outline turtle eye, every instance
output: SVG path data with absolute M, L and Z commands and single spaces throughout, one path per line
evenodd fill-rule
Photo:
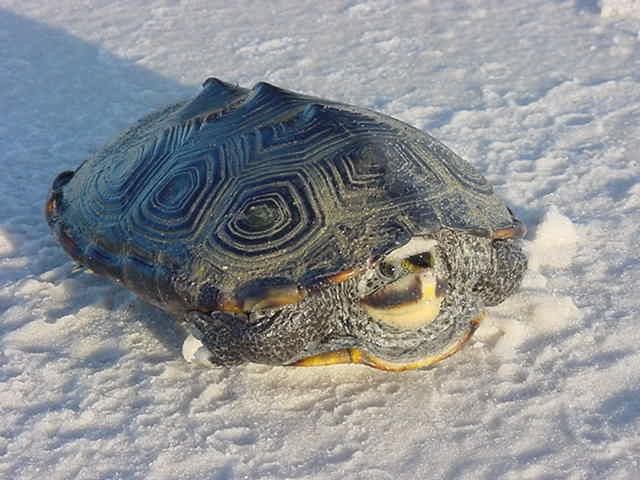
M 380 274 L 384 277 L 388 279 L 395 279 L 397 275 L 399 267 L 391 263 L 385 262 L 381 262 L 378 267 Z

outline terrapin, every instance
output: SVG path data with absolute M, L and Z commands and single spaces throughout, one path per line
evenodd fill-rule
M 177 316 L 192 333 L 182 345 L 185 359 L 203 364 L 230 365 L 248 362 L 283 365 L 318 365 L 360 363 L 390 371 L 427 367 L 457 351 L 474 332 L 486 306 L 497 305 L 518 288 L 527 263 L 519 242 L 526 228 L 494 194 L 491 185 L 470 165 L 431 136 L 393 118 L 369 110 L 288 91 L 263 82 L 248 90 L 210 77 L 194 100 L 173 105 L 148 115 L 74 171 L 64 171 L 54 180 L 46 206 L 46 218 L 57 240 L 72 258 L 96 273 L 115 279 L 148 301 Z

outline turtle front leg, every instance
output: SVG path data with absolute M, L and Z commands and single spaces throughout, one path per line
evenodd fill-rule
M 246 361 L 243 357 L 242 339 L 239 331 L 234 332 L 234 324 L 239 323 L 236 315 L 220 312 L 214 312 L 210 314 L 199 312 L 190 312 L 184 319 L 190 333 L 183 342 L 182 351 L 183 356 L 187 362 L 210 367 L 238 365 Z
M 229 313 L 216 311 L 211 313 L 191 312 L 184 318 L 192 333 L 183 343 L 183 355 L 188 362 L 214 366 L 227 366 L 250 362 L 274 365 L 286 365 L 300 359 L 301 354 L 310 343 L 316 343 L 320 340 L 323 330 L 321 321 L 304 321 L 305 312 L 294 305 L 278 310 L 248 313 Z

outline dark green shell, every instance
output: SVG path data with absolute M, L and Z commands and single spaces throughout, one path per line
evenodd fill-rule
M 48 221 L 64 248 L 83 265 L 119 280 L 152 301 L 173 310 L 216 309 L 222 298 L 232 297 L 240 291 L 282 285 L 314 288 L 329 276 L 360 266 L 408 241 L 412 236 L 448 228 L 486 236 L 500 236 L 500 232 L 517 232 L 519 223 L 474 168 L 432 137 L 404 123 L 372 111 L 294 93 L 262 82 L 249 91 L 211 78 L 194 100 L 152 113 L 72 173 L 65 172 L 55 181 L 47 208 Z

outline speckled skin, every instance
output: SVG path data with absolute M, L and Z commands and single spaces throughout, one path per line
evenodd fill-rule
M 150 113 L 73 172 L 63 172 L 54 180 L 45 213 L 55 237 L 72 258 L 96 272 L 119 281 L 142 297 L 192 324 L 210 350 L 214 363 L 229 364 L 250 361 L 282 365 L 316 353 L 355 345 L 386 359 L 402 361 L 437 352 L 468 332 L 470 322 L 484 307 L 500 302 L 519 285 L 526 261 L 515 239 L 523 233 L 523 227 L 474 168 L 428 134 L 394 119 L 372 111 L 291 92 L 262 82 L 249 90 L 210 78 L 197 98 Z M 404 332 L 372 320 L 359 305 L 356 276 L 336 286 L 331 279 L 345 271 L 362 272 L 417 236 L 437 239 L 441 260 L 435 266 L 439 277 L 448 278 L 450 287 L 436 321 L 420 329 Z M 302 301 L 275 311 L 237 314 L 238 307 L 272 294 L 274 287 L 301 292 Z
M 527 259 L 517 243 L 511 240 L 492 240 L 451 231 L 442 231 L 432 236 L 438 240 L 436 263 L 439 277 L 447 280 L 448 289 L 439 314 L 433 322 L 417 330 L 402 330 L 372 319 L 359 304 L 358 277 L 323 290 L 304 299 L 300 304 L 288 306 L 275 312 L 265 312 L 259 315 L 239 315 L 216 312 L 208 315 L 197 312 L 191 313 L 187 320 L 194 328 L 194 333 L 211 351 L 210 363 L 229 365 L 250 362 L 273 364 L 289 364 L 312 355 L 344 348 L 357 347 L 391 362 L 406 363 L 426 357 L 438 356 L 475 329 L 473 322 L 486 307 L 500 303 L 518 288 L 527 265 Z

